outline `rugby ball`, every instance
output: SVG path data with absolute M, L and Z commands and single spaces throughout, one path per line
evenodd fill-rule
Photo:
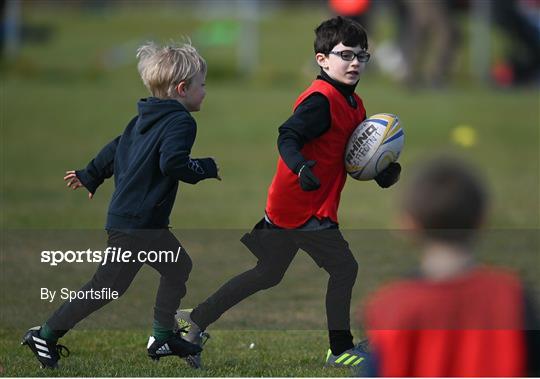
M 371 180 L 376 176 L 390 164 L 398 159 L 404 144 L 404 133 L 397 116 L 392 114 L 380 113 L 372 116 L 363 121 L 356 129 L 351 136 L 348 142 L 345 152 L 345 168 L 349 175 L 358 180 Z

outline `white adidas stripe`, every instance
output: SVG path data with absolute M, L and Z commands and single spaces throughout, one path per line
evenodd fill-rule
M 43 351 L 48 352 L 49 352 L 49 350 L 46 346 L 38 345 L 40 344 L 35 344 L 36 348 Z
M 43 353 L 39 351 L 38 350 L 38 355 L 43 357 L 51 359 L 51 356 L 48 354 Z
M 155 352 L 162 354 L 166 354 L 171 352 L 171 351 L 168 344 L 166 344 L 162 346 Z
M 45 340 L 39 338 L 34 336 L 32 336 L 33 340 L 37 342 L 45 345 L 47 344 Z
M 168 344 L 169 343 L 166 343 L 156 350 L 156 354 L 167 354 L 172 353 L 172 352 Z M 151 347 L 152 344 L 156 341 L 155 337 L 151 336 L 150 335 L 147 345 L 147 349 Z

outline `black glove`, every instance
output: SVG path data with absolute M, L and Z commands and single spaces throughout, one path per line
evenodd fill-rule
M 388 188 L 394 184 L 399 180 L 401 171 L 401 167 L 399 163 L 395 162 L 391 162 L 388 167 L 379 173 L 374 179 L 380 187 L 384 188 Z
M 298 177 L 299 183 L 303 191 L 312 191 L 316 190 L 320 187 L 320 183 L 319 179 L 315 176 L 311 170 L 311 167 L 315 166 L 316 162 L 314 161 L 308 161 L 302 165 L 298 173 Z
M 206 178 L 216 178 L 220 179 L 218 174 L 219 170 L 219 166 L 218 168 L 216 161 L 211 157 L 207 157 L 209 158 L 202 158 L 196 159 L 202 168 L 203 168 Z

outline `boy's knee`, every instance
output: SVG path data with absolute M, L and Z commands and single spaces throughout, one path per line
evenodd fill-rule
M 98 291 L 109 288 L 113 291 L 117 292 L 119 298 L 121 296 L 127 291 L 132 281 L 132 276 L 120 277 L 106 277 L 94 275 L 90 283 L 91 289 Z
M 327 269 L 329 274 L 334 277 L 339 277 L 347 279 L 354 281 L 356 279 L 359 267 L 357 262 L 352 255 L 347 259 L 343 260 Z
M 273 287 L 277 285 L 281 282 L 282 278 L 281 276 L 263 276 L 265 277 L 261 277 L 260 283 L 261 285 L 261 289 L 268 289 Z
M 126 292 L 129 287 L 131 283 L 131 280 L 130 282 L 120 281 L 116 281 L 107 286 L 101 287 L 103 288 L 107 288 L 107 287 L 111 289 L 111 291 L 116 291 L 118 295 L 118 297 L 121 297 Z M 101 288 L 98 289 L 101 290 Z
M 161 273 L 161 281 L 167 285 L 178 286 L 185 286 L 185 283 L 188 279 L 193 266 L 192 261 L 188 254 L 182 254 L 178 261 L 173 270 L 169 269 Z
M 348 257 L 351 257 L 347 260 L 346 264 L 350 269 L 352 271 L 357 272 L 359 267 L 359 266 L 357 261 L 352 254 Z
M 113 290 L 117 292 L 119 297 L 123 296 L 126 292 L 129 286 L 120 286 L 113 289 Z
M 189 276 L 190 272 L 192 271 L 193 265 L 192 261 L 190 257 L 187 253 L 185 253 L 181 255 L 179 260 L 180 260 L 179 264 L 181 269 L 181 272 L 185 274 L 187 276 Z
M 259 285 L 261 289 L 267 289 L 275 286 L 280 283 L 285 273 L 271 270 L 257 270 L 256 268 L 257 277 Z
M 359 266 L 357 261 L 353 258 L 352 259 L 348 264 L 347 266 L 348 268 L 349 274 L 352 278 L 356 279 L 358 272 Z
M 343 269 L 344 275 L 355 280 L 357 276 L 359 266 L 358 265 L 357 261 L 351 255 L 351 259 L 350 259 L 343 265 Z

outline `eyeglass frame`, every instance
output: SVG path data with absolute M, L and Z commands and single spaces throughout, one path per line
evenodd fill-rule
M 342 51 L 331 51 L 327 54 L 331 54 L 339 56 L 342 60 L 351 62 L 352 60 L 353 62 L 356 57 L 360 63 L 365 63 L 369 62 L 371 55 L 370 53 L 365 50 L 362 50 L 358 53 L 354 53 L 354 51 L 350 50 L 344 50 Z M 343 53 L 351 53 L 353 54 L 352 59 L 346 59 L 343 57 Z

